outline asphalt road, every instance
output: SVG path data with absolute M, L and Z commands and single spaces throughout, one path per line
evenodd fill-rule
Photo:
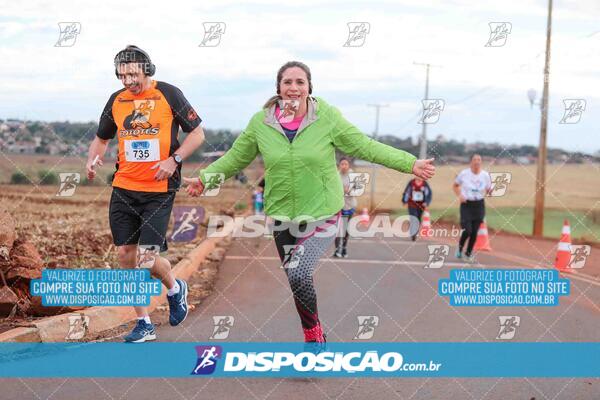
M 562 342 L 597 341 L 600 330 L 600 286 L 592 281 L 577 279 L 571 280 L 571 295 L 560 299 L 560 305 L 553 307 L 454 307 L 436 293 L 438 280 L 448 276 L 449 269 L 466 265 L 450 255 L 440 269 L 423 268 L 428 259 L 427 245 L 437 242 L 421 240 L 415 243 L 400 239 L 365 239 L 351 241 L 349 259 L 323 258 L 315 274 L 320 316 L 330 341 L 353 341 L 359 330 L 358 316 L 375 316 L 379 319 L 370 341 L 435 342 L 497 342 L 500 328 L 499 316 L 520 316 L 520 324 L 512 341 L 525 342 Z M 25 379 L 1 380 L 0 399 L 242 399 L 400 399 L 600 399 L 600 378 L 572 379 L 497 379 L 428 379 L 424 378 L 398 379 L 226 379 L 202 378 L 198 379 Z M 232 316 L 234 321 L 227 338 L 213 342 L 240 341 L 301 341 L 303 337 L 285 274 L 280 268 L 273 241 L 266 239 L 235 239 L 221 267 L 214 293 L 197 308 L 180 327 L 161 326 L 157 331 L 160 341 L 187 342 L 208 342 L 214 330 L 213 316 Z M 513 268 L 530 266 L 526 261 L 522 264 L 489 254 L 479 254 L 475 267 L 500 267 Z

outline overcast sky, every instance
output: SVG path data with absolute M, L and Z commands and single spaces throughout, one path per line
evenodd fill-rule
M 547 0 L 454 0 L 338 1 L 325 4 L 321 1 L 282 2 L 278 1 L 239 2 L 235 1 L 146 1 L 141 3 L 117 1 L 88 2 L 74 1 L 42 1 L 20 2 L 0 0 L 0 71 L 3 83 L 0 92 L 0 118 L 85 121 L 97 119 L 110 94 L 121 87 L 114 75 L 112 61 L 116 52 L 128 44 L 135 44 L 148 51 L 157 67 L 156 78 L 178 86 L 202 116 L 206 128 L 243 129 L 249 119 L 274 92 L 276 70 L 287 60 L 300 60 L 308 64 L 313 74 L 314 94 L 339 107 L 347 119 L 369 134 L 374 130 L 375 110 L 366 104 L 384 103 L 390 106 L 381 110 L 380 133 L 416 137 L 422 128 L 418 123 L 424 89 L 425 69 L 413 62 L 427 62 L 437 66 L 431 69 L 429 98 L 444 99 L 445 108 L 436 124 L 429 125 L 429 138 L 441 134 L 451 139 L 536 145 L 539 138 L 540 108 L 530 108 L 526 93 L 531 87 L 542 93 L 547 9 Z M 548 144 L 553 147 L 592 152 L 600 150 L 600 114 L 596 111 L 600 103 L 600 0 L 554 0 Z M 577 124 L 558 124 L 564 113 L 563 99 L 585 99 L 586 108 Z M 59 22 L 80 22 L 81 31 L 72 47 L 55 47 L 59 34 Z M 217 47 L 200 47 L 204 34 L 203 22 L 225 22 L 225 31 Z M 503 46 L 485 47 L 490 37 L 489 22 L 508 22 L 513 27 Z M 343 47 L 349 36 L 348 22 L 367 22 L 370 29 L 361 47 Z

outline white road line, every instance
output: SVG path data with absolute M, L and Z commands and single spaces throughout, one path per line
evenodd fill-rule
M 498 251 L 494 251 L 490 253 L 483 253 L 483 255 L 504 259 L 506 261 L 514 262 L 516 264 L 521 264 L 519 266 L 537 269 L 554 269 L 552 265 L 540 265 L 540 263 L 535 260 Z M 571 273 L 567 273 L 560 272 L 561 276 L 567 278 L 591 284 L 600 287 L 600 279 L 590 275 L 575 270 Z M 356 240 L 352 243 L 377 244 L 381 244 L 384 240 L 378 240 L 364 239 L 362 240 Z M 411 241 L 393 240 L 386 240 L 385 243 L 398 244 L 415 245 L 415 243 Z M 433 241 L 429 243 L 421 241 L 422 244 L 437 244 Z M 444 263 L 444 265 L 453 266 L 449 263 Z M 447 243 L 439 243 L 443 245 Z
M 321 262 L 349 263 L 354 264 L 390 265 L 400 265 L 424 267 L 426 263 L 422 261 L 418 261 L 368 260 L 335 258 L 337 259 L 322 258 Z M 502 265 L 494 266 L 484 265 L 476 263 L 474 264 L 463 262 L 444 262 L 443 266 L 442 268 L 429 268 L 432 269 L 443 269 L 443 267 L 468 267 L 475 268 L 491 267 L 495 268 L 518 267 L 513 265 Z M 570 273 L 561 273 L 562 277 L 588 283 L 595 286 L 600 287 L 600 281 L 593 278 L 591 279 L 586 276 L 578 275 Z M 232 260 L 259 260 L 280 261 L 279 257 L 260 257 L 246 256 L 226 255 L 225 258 Z M 535 269 L 552 269 L 536 266 L 530 266 Z
M 417 242 L 413 242 L 409 240 L 387 240 L 365 239 L 358 239 L 352 238 L 351 244 L 381 244 L 382 242 L 394 244 L 414 245 L 425 244 L 432 244 L 434 243 L 429 243 L 422 241 Z
M 334 260 L 327 258 L 322 258 L 320 262 L 350 263 L 357 264 L 368 264 L 391 265 L 423 266 L 426 264 L 422 261 L 412 261 L 374 260 L 346 259 L 338 258 Z M 261 260 L 273 260 L 280 261 L 279 257 L 259 257 L 245 256 L 225 255 L 226 259 L 235 260 L 252 260 L 256 259 Z M 444 266 L 457 267 L 472 265 L 467 263 L 448 262 L 444 262 Z M 433 270 L 437 268 L 429 268 Z M 436 269 L 442 269 L 441 267 Z
M 582 275 L 576 272 L 572 273 L 566 273 L 560 272 L 561 277 L 582 281 L 596 286 L 600 286 L 600 282 L 597 278 L 591 277 L 591 278 L 587 275 Z

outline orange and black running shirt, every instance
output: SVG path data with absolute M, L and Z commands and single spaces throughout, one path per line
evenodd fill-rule
M 164 82 L 152 81 L 152 87 L 136 96 L 124 88 L 112 94 L 101 115 L 97 134 L 99 138 L 106 140 L 118 137 L 118 155 L 115 174 L 112 185 L 124 189 L 145 192 L 165 192 L 178 190 L 181 182 L 181 165 L 168 180 L 158 181 L 154 179 L 157 169 L 151 169 L 155 164 L 170 157 L 180 146 L 178 139 L 179 126 L 187 134 L 200 125 L 201 120 L 180 90 L 176 87 Z

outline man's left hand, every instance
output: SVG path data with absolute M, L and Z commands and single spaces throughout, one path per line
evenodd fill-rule
M 154 179 L 158 181 L 162 180 L 167 179 L 172 176 L 175 171 L 177 167 L 177 162 L 172 158 L 174 157 L 170 157 L 166 159 L 157 163 L 150 168 L 153 169 L 158 169 L 155 175 Z

